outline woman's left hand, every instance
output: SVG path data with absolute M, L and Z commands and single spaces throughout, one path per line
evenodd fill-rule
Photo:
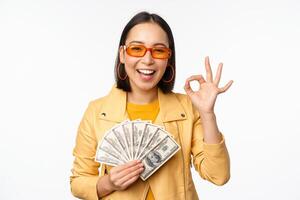
M 188 78 L 186 81 L 184 89 L 194 105 L 198 110 L 201 114 L 209 114 L 214 113 L 214 107 L 217 96 L 219 94 L 227 91 L 232 84 L 233 80 L 229 81 L 224 87 L 219 88 L 219 84 L 221 76 L 223 63 L 220 63 L 218 67 L 216 76 L 214 80 L 213 79 L 213 75 L 211 69 L 210 63 L 208 57 L 205 58 L 206 80 L 204 79 L 202 75 L 194 75 Z M 198 91 L 193 91 L 190 86 L 190 82 L 195 80 L 198 81 L 200 85 L 200 87 Z

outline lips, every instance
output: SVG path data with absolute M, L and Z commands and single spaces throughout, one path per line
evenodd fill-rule
M 137 69 L 137 72 L 144 75 L 148 75 L 149 76 L 154 74 L 155 72 L 155 70 L 147 69 Z

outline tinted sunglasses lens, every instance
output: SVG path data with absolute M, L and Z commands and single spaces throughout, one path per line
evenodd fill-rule
M 147 49 L 145 47 L 138 45 L 130 45 L 132 46 L 128 46 L 126 50 L 129 55 L 131 56 L 140 57 L 144 56 Z
M 166 59 L 170 57 L 171 53 L 171 51 L 167 48 L 153 48 L 152 51 L 152 56 L 153 58 L 162 59 Z

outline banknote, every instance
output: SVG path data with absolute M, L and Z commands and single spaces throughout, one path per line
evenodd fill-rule
M 168 136 L 164 131 L 158 128 L 157 128 L 155 132 L 152 137 L 151 137 L 143 150 L 142 150 L 140 155 L 139 156 L 140 159 L 142 159 L 146 153 L 147 154 L 150 151 L 166 137 Z M 149 126 L 151 126 L 150 124 Z
M 98 149 L 96 155 L 95 160 L 98 162 L 109 165 L 113 166 L 117 166 L 123 164 L 121 161 L 110 154 L 106 152 L 101 149 Z
M 127 123 L 123 123 L 121 126 L 123 130 L 123 134 L 125 138 L 128 150 L 128 153 L 131 160 L 133 160 L 133 142 L 132 127 L 132 123 L 128 122 Z
M 148 120 L 125 120 L 124 122 L 117 124 L 106 132 L 99 143 L 96 150 L 95 161 L 108 165 L 117 166 L 124 164 L 132 160 L 141 160 L 144 165 L 144 170 L 139 177 L 143 180 L 146 180 L 176 153 L 180 148 L 180 147 L 173 138 L 173 136 L 161 126 L 152 123 Z
M 129 160 L 133 160 L 132 159 L 129 149 L 130 147 L 128 143 L 130 139 L 129 140 L 129 136 L 128 134 L 124 132 L 124 130 L 122 126 L 123 124 L 128 123 L 126 122 L 124 123 L 123 123 L 118 126 L 116 126 L 116 127 L 112 129 L 112 131 L 117 139 L 119 143 L 122 147 L 123 152 L 125 152 L 126 156 Z
M 140 158 L 140 155 L 143 154 L 144 149 L 146 148 L 149 143 L 156 132 L 159 128 L 156 126 L 149 123 L 146 123 L 146 125 L 143 133 L 142 136 L 141 140 L 140 140 L 137 152 L 137 158 Z
M 114 157 L 115 159 L 119 159 L 122 163 L 124 163 L 128 162 L 128 158 L 127 160 L 126 157 L 109 142 L 108 140 L 104 139 L 98 148 Z
M 132 128 L 133 144 L 133 158 L 136 159 L 138 158 L 138 150 L 140 142 L 144 133 L 145 128 L 146 124 L 145 122 L 138 120 L 140 121 L 136 121 L 132 122 Z M 148 121 L 147 123 L 149 123 Z
M 127 160 L 125 161 L 130 161 L 130 159 L 127 153 L 126 154 L 125 145 L 123 141 L 123 146 L 120 142 L 120 140 L 124 141 L 122 139 L 118 138 L 116 134 L 115 134 L 112 129 L 111 131 L 108 131 L 108 133 L 106 133 L 103 139 L 103 140 L 107 140 L 116 150 L 117 151 Z M 100 144 L 102 144 L 101 142 Z
M 147 179 L 156 171 L 166 162 L 180 149 L 180 147 L 176 142 L 174 139 L 169 136 L 167 136 L 151 151 L 150 151 L 142 158 L 142 162 L 144 166 L 144 171 L 141 173 L 140 178 L 144 181 Z

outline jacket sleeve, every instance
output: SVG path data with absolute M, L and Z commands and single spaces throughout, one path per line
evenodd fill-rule
M 97 141 L 94 130 L 95 110 L 90 102 L 79 125 L 77 133 L 76 142 L 75 146 L 73 150 L 73 155 L 75 158 L 73 163 L 72 174 L 70 177 L 70 181 L 71 191 L 74 196 L 81 199 L 92 200 L 98 200 L 96 185 L 99 177 L 98 169 L 100 164 L 94 161 L 97 145 Z
M 228 152 L 225 143 L 224 137 L 222 134 L 222 139 L 220 143 L 216 144 L 208 144 L 204 142 L 203 137 L 203 130 L 201 122 L 200 114 L 194 108 L 194 116 L 195 116 L 193 125 L 192 142 L 191 147 L 193 162 L 195 168 L 203 179 L 207 180 L 217 185 L 223 185 L 229 180 L 230 176 L 230 161 Z

